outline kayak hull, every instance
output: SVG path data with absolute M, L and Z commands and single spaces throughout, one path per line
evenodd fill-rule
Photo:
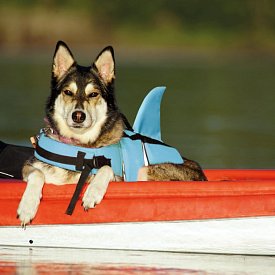
M 217 219 L 188 221 L 142 222 L 104 223 L 93 224 L 28 226 L 25 230 L 19 227 L 10 226 L 6 227 L 0 227 L 0 245 L 5 246 L 44 247 L 93 249 L 110 250 L 136 250 L 187 253 L 233 254 L 275 256 L 275 217 L 260 217 L 256 218 Z
M 102 202 L 93 209 L 85 212 L 81 205 L 81 197 L 72 216 L 64 214 L 76 185 L 68 185 L 56 186 L 48 183 L 44 186 L 43 195 L 38 212 L 32 223 L 25 231 L 20 227 L 20 223 L 16 216 L 16 210 L 27 183 L 13 180 L 0 180 L 0 246 L 52 247 L 136 250 L 178 252 L 232 254 L 261 255 L 275 256 L 275 170 L 205 170 L 209 182 L 112 182 Z

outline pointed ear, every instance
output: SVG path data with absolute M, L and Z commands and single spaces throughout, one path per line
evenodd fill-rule
M 54 54 L 52 70 L 54 76 L 58 79 L 60 79 L 71 67 L 75 62 L 75 61 L 71 52 L 67 45 L 62 41 L 59 41 L 56 46 L 55 52 Z
M 104 48 L 97 58 L 93 65 L 97 70 L 99 74 L 106 84 L 110 83 L 115 77 L 115 68 L 114 51 L 112 47 L 111 46 L 107 46 L 109 47 Z

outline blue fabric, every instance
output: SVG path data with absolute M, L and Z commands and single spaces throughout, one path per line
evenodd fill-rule
M 122 176 L 122 157 L 121 153 L 120 144 L 116 144 L 99 148 L 88 148 L 77 146 L 66 144 L 55 140 L 48 137 L 41 131 L 38 142 L 39 146 L 44 149 L 50 152 L 61 155 L 73 157 L 77 157 L 77 153 L 80 151 L 85 153 L 85 159 L 91 159 L 95 156 L 104 156 L 107 158 L 111 159 L 111 165 L 113 170 L 116 175 Z M 46 163 L 62 168 L 69 170 L 76 171 L 75 165 L 64 164 L 62 163 L 56 162 L 46 159 L 42 157 L 35 151 L 35 157 L 40 160 Z M 94 169 L 90 172 L 95 175 L 96 169 Z
M 160 106 L 163 94 L 165 91 L 166 87 L 156 87 L 150 91 L 143 101 L 140 107 L 135 120 L 133 127 L 134 131 L 141 134 L 152 138 L 161 141 L 160 112 Z
M 179 152 L 175 148 L 165 145 L 160 144 L 144 143 L 144 148 L 141 139 L 133 140 L 128 137 L 123 137 L 119 143 L 101 148 L 88 148 L 66 144 L 52 139 L 48 137 L 43 133 L 41 133 L 38 143 L 40 147 L 50 152 L 60 155 L 73 157 L 77 157 L 78 152 L 85 152 L 85 159 L 90 159 L 96 156 L 104 156 L 109 159 L 111 159 L 111 165 L 115 175 L 123 176 L 125 181 L 137 181 L 138 172 L 141 167 L 145 166 L 144 153 L 147 157 L 148 163 L 149 165 L 165 163 L 183 164 L 183 160 Z M 41 156 L 35 151 L 35 157 L 44 162 L 67 170 L 76 171 L 75 165 L 71 165 L 57 162 L 46 159 Z M 136 133 L 129 131 L 124 131 L 129 137 Z M 93 169 L 90 174 L 95 174 L 98 169 Z
M 172 147 L 159 144 L 155 144 L 145 143 L 144 146 L 145 146 L 146 154 L 147 155 L 149 164 L 151 165 L 163 163 L 167 163 L 182 164 L 183 160 L 180 154 L 176 149 Z
M 144 159 L 141 140 L 132 140 L 129 138 L 125 137 L 120 140 L 123 159 L 124 169 L 124 174 L 126 181 L 136 181 L 137 179 L 138 174 L 138 170 L 145 165 L 144 163 Z M 131 136 L 136 133 L 134 133 L 130 131 L 124 131 L 127 135 Z

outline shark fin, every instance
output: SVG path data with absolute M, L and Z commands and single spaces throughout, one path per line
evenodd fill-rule
M 165 91 L 166 87 L 156 87 L 150 91 L 143 101 L 140 107 L 135 120 L 133 127 L 134 131 L 148 137 L 161 141 L 160 115 L 160 106 L 163 94 Z

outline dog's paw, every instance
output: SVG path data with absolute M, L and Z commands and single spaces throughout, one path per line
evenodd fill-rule
M 26 225 L 30 223 L 35 216 L 37 212 L 40 201 L 40 199 L 39 197 L 31 196 L 33 197 L 23 196 L 21 201 L 17 210 L 17 216 L 21 222 L 21 226 L 25 229 Z
M 90 208 L 94 208 L 96 204 L 99 204 L 102 200 L 107 190 L 110 181 L 115 179 L 115 177 L 112 168 L 109 166 L 104 166 L 100 168 L 95 176 L 91 181 L 84 195 L 82 200 L 82 204 L 84 208 L 86 211 Z
M 106 189 L 104 188 L 100 188 L 100 186 L 95 186 L 97 185 L 90 184 L 87 189 L 83 197 L 82 201 L 82 205 L 85 211 L 86 211 L 90 208 L 94 208 L 95 206 L 101 202 L 106 192 Z

